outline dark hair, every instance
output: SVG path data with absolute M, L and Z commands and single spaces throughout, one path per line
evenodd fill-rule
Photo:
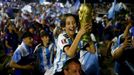
M 64 63 L 62 70 L 63 69 L 64 70 L 68 70 L 68 68 L 69 64 L 73 62 L 80 65 L 81 67 L 81 64 L 77 58 L 72 58 L 68 60 Z
M 50 36 L 49 35 L 47 32 L 43 31 L 44 32 L 40 32 L 40 37 L 46 36 Z
M 23 34 L 21 38 L 22 39 L 29 37 L 33 37 L 32 33 L 28 32 L 27 32 L 23 33 Z
M 74 17 L 76 24 L 77 28 L 79 25 L 79 16 L 77 15 L 72 14 L 68 13 L 70 14 L 65 14 L 63 20 L 62 25 L 64 25 L 65 27 L 66 23 L 66 18 L 70 16 Z

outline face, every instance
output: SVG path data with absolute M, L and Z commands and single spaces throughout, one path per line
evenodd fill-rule
M 11 25 L 9 25 L 8 28 L 9 30 L 13 30 L 13 26 Z
M 76 28 L 76 22 L 74 17 L 73 16 L 69 16 L 66 18 L 66 22 L 65 29 L 66 31 L 69 36 L 74 36 Z
M 65 70 L 64 73 L 66 75 L 81 75 L 81 66 L 80 65 L 73 62 L 69 64 L 69 66 L 68 70 Z
M 44 42 L 48 44 L 49 42 L 49 36 L 43 36 L 41 39 L 43 43 L 44 43 Z
M 29 31 L 30 32 L 33 34 L 34 32 L 34 28 L 30 28 Z
M 33 38 L 31 37 L 27 37 L 23 39 L 26 45 L 28 46 L 32 46 L 33 44 Z

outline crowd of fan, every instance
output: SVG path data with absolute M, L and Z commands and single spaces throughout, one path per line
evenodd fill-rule
M 17 0 L 17 3 L 13 2 L 12 3 L 8 2 L 5 2 L 0 8 L 0 55 L 0 73 L 4 75 L 12 74 L 14 70 L 14 68 L 12 68 L 9 66 L 9 62 L 10 62 L 13 55 L 16 49 L 21 43 L 26 36 L 22 35 L 25 33 L 29 33 L 32 34 L 33 38 L 33 44 L 32 48 L 36 55 L 37 49 L 38 51 L 37 47 L 39 47 L 41 42 L 42 42 L 42 37 L 45 36 L 49 36 L 49 40 L 50 39 L 48 42 L 53 44 L 48 44 L 53 46 L 54 47 L 49 49 L 53 49 L 53 56 L 51 60 L 52 66 L 56 55 L 57 42 L 58 36 L 63 31 L 65 30 L 65 25 L 63 21 L 65 16 L 64 15 L 68 10 L 69 8 L 66 7 L 67 10 L 62 11 L 63 7 L 56 6 L 53 4 L 45 5 L 41 5 L 37 3 L 29 3 L 29 4 L 32 8 L 32 12 L 25 11 L 21 11 L 21 7 L 22 9 L 26 4 L 22 2 L 18 2 Z M 132 13 L 131 13 L 128 11 L 123 10 L 118 13 L 114 14 L 116 15 L 115 19 L 108 19 L 107 15 L 106 14 L 100 15 L 99 13 L 95 13 L 98 9 L 99 11 L 101 9 L 98 6 L 94 7 L 94 14 L 92 18 L 92 25 L 93 23 L 92 32 L 93 36 L 91 37 L 94 42 L 97 43 L 99 51 L 98 54 L 99 59 L 98 63 L 99 63 L 100 74 L 105 75 L 113 75 L 117 73 L 114 70 L 114 65 L 115 63 L 113 59 L 111 54 L 112 52 L 113 46 L 117 40 L 119 36 L 119 35 L 123 34 L 128 26 L 132 26 L 133 24 L 133 20 Z M 41 74 L 43 73 L 43 75 L 45 71 L 36 66 L 36 70 L 34 74 L 39 71 L 42 71 Z M 79 16 L 77 15 L 79 14 L 75 13 L 76 16 Z M 98 20 L 96 18 L 102 18 Z M 106 9 L 107 11 L 107 8 L 103 8 Z M 107 7 L 109 7 L 108 4 Z

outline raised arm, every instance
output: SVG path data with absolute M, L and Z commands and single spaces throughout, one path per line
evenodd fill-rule
M 68 46 L 64 48 L 64 50 L 69 57 L 73 57 L 77 51 L 79 41 L 80 41 L 82 36 L 89 30 L 91 29 L 91 25 L 90 27 L 89 24 L 84 25 L 86 26 L 81 27 L 80 31 L 79 31 L 74 40 L 72 44 L 70 45 L 72 46 Z

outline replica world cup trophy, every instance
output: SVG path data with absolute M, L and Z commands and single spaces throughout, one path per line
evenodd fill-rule
M 80 27 L 85 26 L 83 25 L 89 24 L 89 26 L 92 26 L 92 8 L 91 4 L 89 4 L 85 3 L 85 0 L 83 5 L 82 3 L 81 7 L 80 5 L 79 15 Z M 84 46 L 89 42 L 91 38 L 90 37 L 91 29 L 93 28 L 90 28 L 84 35 L 82 38 L 83 43 L 84 41 Z

